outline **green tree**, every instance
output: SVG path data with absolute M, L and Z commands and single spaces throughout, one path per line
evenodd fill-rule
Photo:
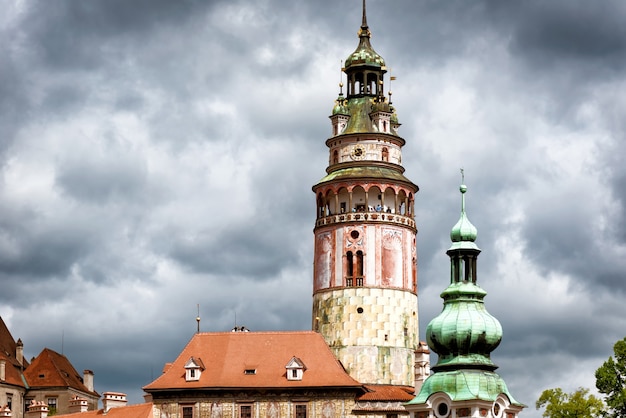
M 543 391 L 540 397 L 536 402 L 536 410 L 546 406 L 542 416 L 546 418 L 592 418 L 600 416 L 603 413 L 604 405 L 602 401 L 596 397 L 588 394 L 589 390 L 585 388 L 579 388 L 574 392 L 569 394 L 564 392 L 561 388 L 549 389 Z
M 596 386 L 599 392 L 606 395 L 605 402 L 608 408 L 606 417 L 626 417 L 626 337 L 616 342 L 613 349 L 615 359 L 611 357 L 599 368 L 595 371 L 596 382 Z

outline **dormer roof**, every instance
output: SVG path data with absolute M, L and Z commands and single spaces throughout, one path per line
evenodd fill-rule
M 302 369 L 306 369 L 306 368 L 302 360 L 295 356 L 290 360 L 285 367 L 288 369 L 292 369 L 297 368 Z
M 352 388 L 361 391 L 362 385 L 349 376 L 330 350 L 322 336 L 318 333 L 311 331 L 295 331 L 293 332 L 244 332 L 198 333 L 194 335 L 177 358 L 161 376 L 143 388 L 147 392 L 201 388 L 208 390 L 217 389 L 275 388 L 330 387 Z M 190 358 L 205 359 L 205 368 L 198 381 L 185 381 L 185 366 Z M 302 380 L 289 380 L 285 378 L 287 364 L 306 364 L 306 372 Z M 246 373 L 253 368 L 255 373 Z
M 203 370 L 205 368 L 203 363 L 201 359 L 200 358 L 190 357 L 184 367 L 186 369 L 194 368 L 197 369 L 201 369 Z

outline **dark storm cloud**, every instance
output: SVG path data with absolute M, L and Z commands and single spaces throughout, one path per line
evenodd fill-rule
M 567 65 L 570 71 L 583 71 L 585 76 L 603 77 L 623 71 L 626 63 L 626 29 L 623 24 L 626 9 L 622 1 L 609 1 L 597 3 L 558 1 L 546 2 L 535 1 L 522 5 L 515 2 L 508 2 L 512 8 L 503 13 L 503 6 L 495 6 L 496 16 L 515 21 L 511 46 L 515 55 L 522 54 L 535 69 L 565 70 Z
M 120 0 L 101 2 L 49 2 L 29 4 L 21 23 L 29 28 L 28 39 L 30 46 L 36 49 L 43 64 L 57 70 L 68 69 L 72 71 L 81 70 L 94 70 L 110 57 L 106 52 L 111 42 L 132 36 L 135 42 L 148 41 L 152 31 L 166 26 L 181 25 L 216 2 L 182 1 L 173 2 L 165 1 L 138 1 L 128 2 Z

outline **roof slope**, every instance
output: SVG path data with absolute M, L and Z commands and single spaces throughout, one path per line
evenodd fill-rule
M 284 388 L 339 387 L 362 388 L 361 384 L 348 375 L 331 351 L 320 334 L 312 331 L 292 331 L 290 332 L 239 332 L 201 333 L 195 334 L 175 361 L 154 381 L 143 388 L 147 392 L 171 389 L 175 390 L 196 388 L 211 389 L 244 388 Z M 205 366 L 198 381 L 186 381 L 184 365 L 191 357 L 200 358 Z M 295 355 L 306 365 L 302 380 L 287 380 L 285 367 Z M 254 374 L 246 374 L 244 370 L 254 370 Z
M 408 386 L 382 385 L 364 385 L 367 392 L 357 398 L 358 401 L 394 401 L 407 402 L 413 399 L 415 392 L 414 387 Z
M 31 388 L 60 387 L 72 388 L 82 392 L 99 396 L 96 392 L 90 390 L 84 385 L 82 377 L 76 370 L 65 356 L 45 347 L 40 354 L 34 359 L 29 367 L 25 371 L 23 375 Z
M 20 366 L 15 356 L 16 352 L 17 344 L 5 323 L 0 316 L 0 353 L 4 354 L 6 360 L 18 368 Z M 23 366 L 27 368 L 28 363 L 24 357 L 23 362 Z
M 0 318 L 0 360 L 5 360 L 5 379 L 2 383 L 16 386 L 24 388 L 26 386 L 21 373 L 22 368 L 28 366 L 26 359 L 23 359 L 23 366 L 17 361 L 16 354 L 17 344 L 1 316 Z
M 104 416 L 108 418 L 153 418 L 153 403 L 144 403 L 142 404 L 131 405 L 111 408 L 105 413 L 103 409 L 92 411 L 79 412 L 70 414 L 55 415 L 55 417 L 68 417 L 94 418 Z

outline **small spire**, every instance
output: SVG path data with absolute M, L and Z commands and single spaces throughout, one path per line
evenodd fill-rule
M 467 190 L 464 179 L 464 169 L 461 168 L 462 183 L 459 188 L 461 195 L 461 215 L 459 220 L 453 228 L 450 235 L 453 243 L 471 242 L 472 243 L 476 240 L 477 234 L 477 230 L 473 224 L 469 220 L 466 214 L 465 201 L 465 194 Z M 473 243 L 471 246 L 475 246 Z
M 462 181 L 460 187 L 460 191 L 462 195 L 462 205 L 461 209 L 462 213 L 465 213 L 465 198 L 464 194 L 465 194 L 467 190 L 467 186 L 465 185 L 464 176 L 464 170 L 462 167 L 460 170 L 462 178 Z
M 358 36 L 362 38 L 363 37 L 370 38 L 371 34 L 368 27 L 366 13 L 366 0 L 363 0 L 362 13 L 362 24 L 360 29 L 358 32 Z
M 366 0 L 363 0 L 362 13 L 362 26 L 363 28 L 367 28 L 368 27 L 367 23 L 366 12 Z
M 199 308 L 199 304 L 197 304 L 197 315 L 196 319 L 197 323 L 197 333 L 200 333 L 200 321 L 201 321 Z

